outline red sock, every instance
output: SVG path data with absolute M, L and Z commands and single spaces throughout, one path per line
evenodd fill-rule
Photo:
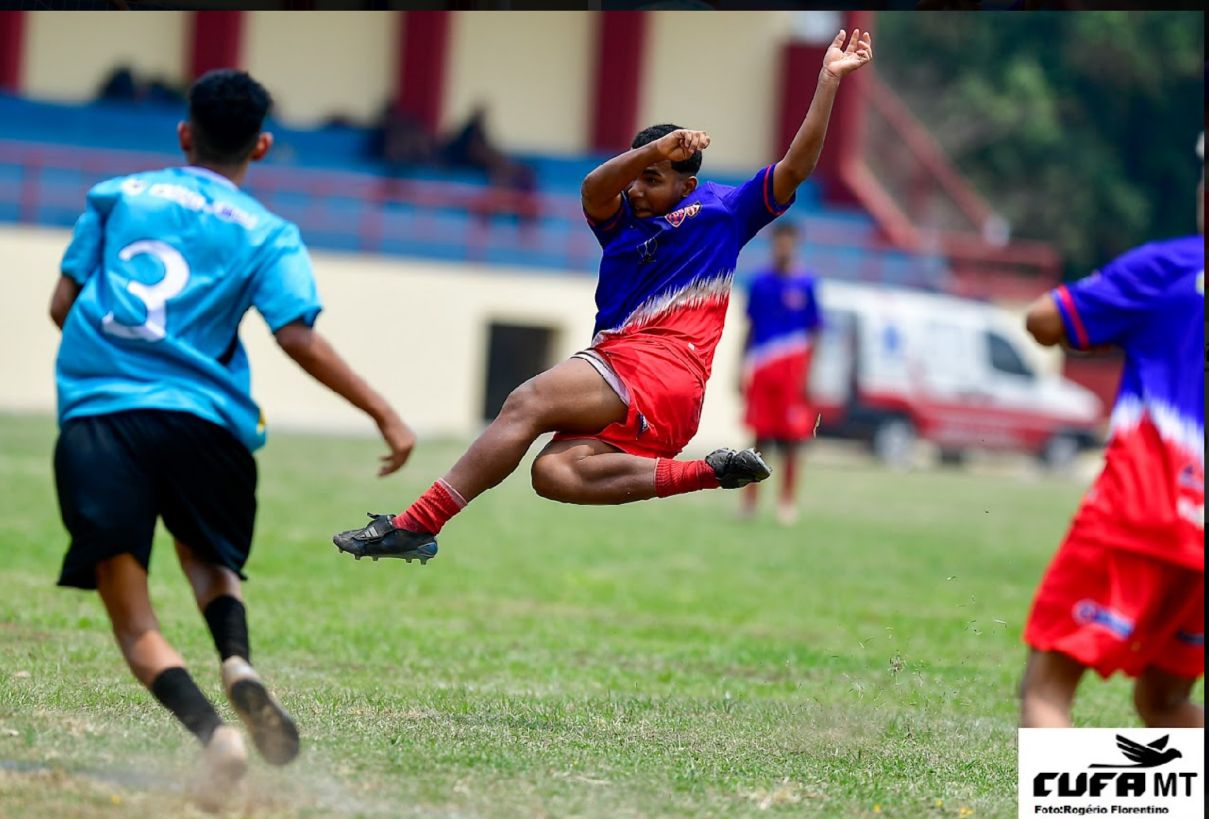
M 666 497 L 705 489 L 718 488 L 719 484 L 714 470 L 705 460 L 681 461 L 659 458 L 656 463 L 655 474 L 656 497 Z
M 464 508 L 467 502 L 450 484 L 440 478 L 405 511 L 394 518 L 394 525 L 415 532 L 419 532 L 436 535 L 447 521 Z

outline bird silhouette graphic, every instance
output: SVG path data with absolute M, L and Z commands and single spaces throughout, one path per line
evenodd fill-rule
M 1175 748 L 1165 749 L 1170 735 L 1164 736 L 1148 744 L 1144 745 L 1129 739 L 1121 735 L 1116 735 L 1117 745 L 1122 754 L 1135 764 L 1117 764 L 1103 763 L 1091 764 L 1088 768 L 1153 768 L 1167 763 L 1182 756 L 1181 752 Z

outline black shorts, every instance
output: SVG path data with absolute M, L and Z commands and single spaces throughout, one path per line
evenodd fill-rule
M 129 553 L 148 569 L 156 520 L 162 517 L 167 530 L 203 560 L 230 568 L 241 576 L 250 551 L 256 510 L 257 466 L 250 452 L 228 430 L 189 413 L 163 410 L 136 410 L 72 419 L 63 423 L 54 453 L 55 479 L 62 519 L 72 539 L 57 583 L 62 586 L 96 589 L 95 568 L 99 562 L 123 553 Z

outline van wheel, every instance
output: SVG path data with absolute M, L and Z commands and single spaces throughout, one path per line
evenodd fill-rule
M 1078 442 L 1073 436 L 1063 433 L 1059 433 L 1052 436 L 1046 443 L 1039 456 L 1042 463 L 1047 469 L 1056 472 L 1060 472 L 1068 470 L 1074 462 L 1079 450 Z
M 916 447 L 917 435 L 914 425 L 906 418 L 894 417 L 886 419 L 879 423 L 874 432 L 872 444 L 874 454 L 883 463 L 894 468 L 906 468 L 910 466 Z

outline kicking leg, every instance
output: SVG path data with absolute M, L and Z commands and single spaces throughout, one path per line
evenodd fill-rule
M 570 359 L 524 383 L 510 394 L 497 417 L 443 478 L 468 502 L 499 483 L 515 470 L 533 442 L 545 432 L 596 433 L 612 423 L 624 421 L 627 411 L 626 406 L 593 366 L 580 359 Z
M 1187 727 L 1204 728 L 1204 708 L 1192 702 L 1190 696 L 1196 679 L 1176 675 L 1153 667 L 1145 670 L 1136 680 L 1134 690 L 1134 702 L 1139 715 L 1148 727 L 1161 728 Z
M 109 615 L 115 637 L 126 661 L 134 675 L 205 747 L 206 766 L 203 796 L 207 799 L 221 799 L 245 774 L 247 757 L 242 740 L 235 729 L 225 724 L 186 670 L 182 659 L 162 635 L 149 598 L 146 572 L 133 556 L 121 554 L 96 564 L 97 589 Z
M 1021 687 L 1021 727 L 1072 727 L 1071 712 L 1077 687 L 1086 667 L 1064 654 L 1053 651 L 1038 651 L 1034 649 L 1030 651 Z
M 613 446 L 595 439 L 552 441 L 535 460 L 532 470 L 533 489 L 542 497 L 563 502 L 584 505 L 614 505 L 720 487 L 735 488 L 766 478 L 769 473 L 766 465 L 751 449 L 740 452 L 719 450 L 701 460 L 683 461 L 662 458 L 654 459 L 622 453 Z
M 547 445 L 534 461 L 531 472 L 533 488 L 539 496 L 560 502 L 587 505 L 622 504 L 656 497 L 656 460 L 627 454 L 604 442 L 593 439 L 556 440 Z
M 201 560 L 186 544 L 176 541 L 176 550 L 180 564 L 193 590 L 198 607 L 206 620 L 222 662 L 221 669 L 223 688 L 234 709 L 249 731 L 258 750 L 270 764 L 283 765 L 296 758 L 300 748 L 299 732 L 292 718 L 270 693 L 251 664 L 248 629 L 239 576 L 227 567 Z
M 495 486 L 515 470 L 534 441 L 544 433 L 558 431 L 591 434 L 626 418 L 627 407 L 588 361 L 571 358 L 517 387 L 506 400 L 499 414 L 446 475 L 434 484 L 404 512 L 396 517 L 376 516 L 366 528 L 338 533 L 333 539 L 338 548 L 355 556 L 392 557 L 425 561 L 436 553 L 435 536 L 449 519 L 481 493 Z

